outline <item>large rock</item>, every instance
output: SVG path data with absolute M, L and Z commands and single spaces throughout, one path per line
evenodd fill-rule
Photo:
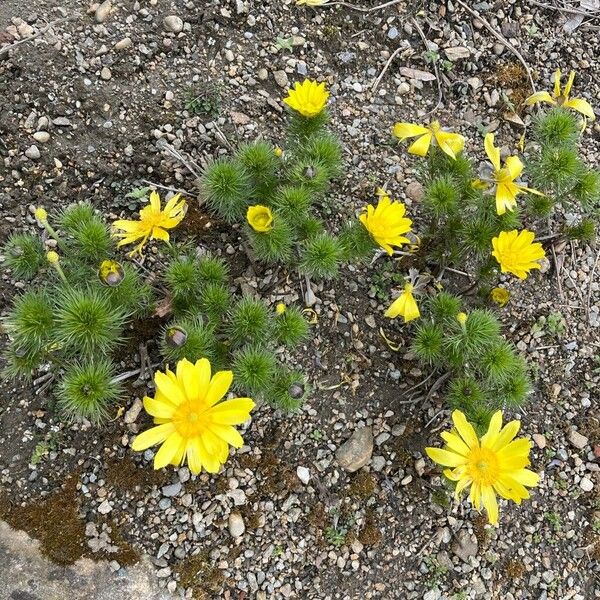
M 363 427 L 355 431 L 349 439 L 340 446 L 336 452 L 336 458 L 338 463 L 348 472 L 354 472 L 366 465 L 370 460 L 373 450 L 373 435 L 371 427 Z

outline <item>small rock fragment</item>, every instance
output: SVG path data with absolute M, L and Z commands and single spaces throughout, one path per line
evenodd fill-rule
M 132 45 L 132 41 L 130 37 L 126 37 L 114 44 L 114 49 L 117 50 L 122 50 L 127 48 L 131 46 Z
M 170 15 L 164 18 L 163 23 L 165 30 L 174 33 L 179 33 L 183 30 L 184 24 L 183 20 L 178 16 L 174 15 Z
M 569 433 L 568 439 L 571 444 L 578 449 L 582 449 L 586 447 L 588 443 L 588 438 L 577 431 L 573 429 Z
M 111 0 L 106 0 L 100 4 L 97 8 L 95 14 L 95 19 L 97 23 L 104 23 L 107 19 L 111 11 L 112 7 Z
M 278 71 L 274 71 L 273 75 L 276 82 L 280 87 L 284 88 L 288 87 L 289 83 L 289 80 L 287 74 L 284 70 L 276 70 Z
M 236 512 L 232 512 L 229 516 L 228 523 L 228 528 L 230 533 L 232 537 L 236 538 L 240 537 L 244 534 L 245 530 L 245 526 L 244 521 L 240 513 Z
M 413 201 L 418 202 L 422 200 L 424 193 L 423 185 L 419 181 L 414 181 L 407 185 L 405 191 L 406 195 Z
M 590 492 L 594 488 L 594 484 L 593 483 L 589 478 L 585 477 L 583 477 L 580 482 L 580 488 L 585 492 Z
M 476 555 L 478 551 L 478 543 L 476 537 L 471 535 L 465 530 L 461 530 L 458 534 L 456 541 L 453 543 L 452 548 L 453 553 L 465 562 L 469 562 L 468 559 Z
M 38 131 L 33 134 L 33 138 L 38 142 L 40 143 L 44 143 L 48 142 L 50 138 L 50 134 L 48 132 L 44 131 Z
M 113 508 L 111 504 L 108 500 L 104 500 L 98 507 L 97 511 L 101 514 L 107 514 L 112 511 Z
M 142 409 L 143 405 L 142 401 L 138 398 L 136 398 L 133 404 L 125 414 L 123 419 L 125 424 L 130 424 L 134 423 L 137 419 Z
M 182 485 L 180 481 L 174 483 L 163 487 L 161 491 L 165 497 L 174 497 L 178 495 L 182 488 Z
M 41 155 L 39 150 L 36 145 L 31 145 L 30 147 L 25 150 L 25 156 L 31 160 L 35 160 L 39 159 Z
M 309 484 L 310 476 L 310 470 L 307 468 L 303 466 L 298 466 L 297 469 L 297 475 L 301 482 L 305 485 Z
M 341 467 L 350 472 L 354 472 L 366 465 L 370 459 L 373 451 L 373 435 L 371 427 L 362 427 L 354 432 L 351 437 L 338 448 L 336 452 L 336 458 Z

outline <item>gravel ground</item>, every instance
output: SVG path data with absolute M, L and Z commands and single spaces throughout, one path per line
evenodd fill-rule
M 315 341 L 288 360 L 305 368 L 314 389 L 302 412 L 289 417 L 261 407 L 245 435 L 246 442 L 217 477 L 192 477 L 187 469 L 151 472 L 152 451 L 136 456 L 128 447 L 135 433 L 148 425 L 138 399 L 146 389 L 131 386 L 124 413 L 101 430 L 62 424 L 48 407 L 52 400 L 30 386 L 5 385 L 0 411 L 0 517 L 40 539 L 43 553 L 63 565 L 84 557 L 109 559 L 117 575 L 125 577 L 141 553 L 150 556 L 160 585 L 178 597 L 249 599 L 464 599 L 469 598 L 585 600 L 600 597 L 600 412 L 598 407 L 600 300 L 598 249 L 588 245 L 558 245 L 546 271 L 520 283 L 506 281 L 513 300 L 501 314 L 508 336 L 536 367 L 536 390 L 522 416 L 524 433 L 534 438 L 533 467 L 542 474 L 541 484 L 522 507 L 502 505 L 499 528 L 490 528 L 466 503 L 456 506 L 423 449 L 448 425 L 442 397 L 436 394 L 416 404 L 408 392 L 425 377 L 407 351 L 408 335 L 381 316 L 400 265 L 383 258 L 368 269 L 347 268 L 338 284 L 317 286 Z M 281 98 L 290 83 L 305 76 L 326 80 L 331 92 L 332 126 L 345 142 L 347 170 L 335 191 L 331 224 L 344 220 L 371 198 L 373 186 L 383 183 L 418 215 L 414 160 L 390 141 L 390 127 L 398 120 L 414 121 L 437 105 L 438 91 L 414 17 L 437 54 L 443 101 L 434 116 L 468 136 L 470 149 L 481 153 L 481 128 L 494 128 L 506 146 L 515 144 L 522 131 L 508 104 L 529 94 L 527 79 L 513 53 L 456 2 L 403 3 L 365 14 L 342 7 L 315 9 L 296 7 L 290 0 L 108 1 L 97 7 L 74 1 L 4 0 L 0 4 L 0 44 L 14 44 L 8 52 L 0 51 L 0 236 L 33 223 L 30 205 L 56 206 L 86 198 L 115 216 L 137 210 L 123 195 L 146 181 L 196 194 L 194 172 L 239 141 L 262 135 L 276 144 L 282 128 Z M 572 28 L 571 16 L 523 1 L 471 4 L 524 56 L 539 89 L 547 89 L 554 68 L 577 69 L 576 95 L 600 107 L 598 18 Z M 273 302 L 303 298 L 300 281 L 269 270 L 255 272 L 242 251 L 240 232 L 206 217 L 204 229 L 185 228 L 197 244 L 230 258 L 238 285 L 247 293 L 252 288 Z M 598 168 L 600 127 L 589 125 L 584 146 L 588 161 Z M 0 300 L 5 308 L 23 282 L 1 281 Z M 123 371 L 136 365 L 135 348 L 123 357 Z M 391 352 L 380 335 L 380 328 L 401 347 Z M 374 92 L 372 87 L 393 52 L 395 57 Z

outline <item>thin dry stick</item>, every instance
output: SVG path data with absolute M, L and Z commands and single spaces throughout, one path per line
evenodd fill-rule
M 562 268 L 562 260 L 560 264 L 559 264 L 554 246 L 555 245 L 551 245 L 553 257 L 555 263 L 557 280 L 558 286 L 559 295 L 562 299 L 563 296 L 562 287 L 562 281 L 560 275 Z
M 24 43 L 32 41 L 46 33 L 50 29 L 55 25 L 59 23 L 68 21 L 73 20 L 80 17 L 79 13 L 67 17 L 58 19 L 57 19 L 49 23 L 41 29 L 34 34 L 30 36 L 4 46 L 0 50 L 0 56 L 10 50 L 15 48 L 20 45 Z
M 382 70 L 378 76 L 375 80 L 371 88 L 373 93 L 375 92 L 387 70 L 391 64 L 394 59 L 399 53 L 403 49 L 401 45 L 393 52 L 387 61 Z
M 529 0 L 531 4 L 544 8 L 560 12 L 572 14 L 581 15 L 593 18 L 600 16 L 600 11 L 596 11 L 592 10 L 588 11 L 580 10 L 573 8 L 553 6 L 548 4 L 542 3 L 535 0 Z
M 199 180 L 200 178 L 199 172 L 203 169 L 198 165 L 189 157 L 186 159 L 183 155 L 167 142 L 164 138 L 160 138 L 156 143 L 157 148 L 164 150 L 184 166 Z
M 587 297 L 586 308 L 586 314 L 589 318 L 592 292 L 592 284 L 594 279 L 594 275 L 597 267 L 600 256 L 600 248 L 596 255 L 595 261 L 592 269 L 589 281 L 590 281 Z
M 532 89 L 535 94 L 536 88 L 532 77 L 530 68 L 520 53 L 507 39 L 494 29 L 488 21 L 477 11 L 471 8 L 461 0 L 457 0 L 455 1 L 474 17 L 480 20 L 490 33 L 516 56 L 525 69 Z
M 332 6 L 342 6 L 359 12 L 368 13 L 376 11 L 397 4 L 404 0 L 391 0 L 385 3 L 374 7 L 368 8 L 359 7 L 342 1 L 333 2 L 324 4 L 318 7 L 324 8 Z
M 438 90 L 438 99 L 437 103 L 434 108 L 427 112 L 424 116 L 428 116 L 432 114 L 442 105 L 443 95 L 442 85 L 441 78 L 438 65 L 436 60 L 434 60 L 433 63 L 437 84 Z M 428 52 L 430 50 L 429 43 L 416 19 L 412 17 L 412 20 Z
M 184 189 L 167 186 L 156 183 L 145 179 L 141 179 L 140 181 L 154 188 L 159 188 L 165 190 L 184 194 L 188 196 L 193 196 L 192 192 L 190 192 Z

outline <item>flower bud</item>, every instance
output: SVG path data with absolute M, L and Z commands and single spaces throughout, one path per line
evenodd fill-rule
M 98 272 L 98 276 L 102 283 L 110 287 L 116 287 L 124 280 L 124 270 L 119 262 L 112 260 L 105 260 L 101 262 Z
M 281 157 L 283 154 L 284 153 L 282 148 L 278 147 L 275 147 L 274 149 L 274 153 L 276 157 Z
M 277 315 L 281 315 L 285 313 L 286 309 L 286 305 L 283 303 L 278 303 L 276 306 L 276 313 Z
M 51 265 L 55 265 L 58 264 L 59 260 L 59 254 L 54 251 L 48 251 L 46 255 L 46 257 L 48 261 Z
M 43 207 L 39 207 L 35 209 L 34 214 L 35 218 L 41 223 L 45 223 L 47 220 L 47 212 Z
M 494 302 L 501 308 L 507 304 L 510 299 L 510 292 L 504 288 L 500 287 L 496 287 L 491 290 L 490 296 L 493 302 Z
M 468 316 L 467 314 L 463 312 L 459 312 L 456 317 L 458 322 L 462 325 L 464 326 L 468 318 Z
M 182 328 L 178 326 L 168 327 L 165 334 L 166 343 L 170 346 L 174 348 L 181 348 L 186 342 L 188 338 L 187 332 Z
M 305 386 L 301 383 L 292 383 L 288 389 L 288 393 L 290 397 L 296 400 L 300 399 L 304 396 L 305 392 Z

